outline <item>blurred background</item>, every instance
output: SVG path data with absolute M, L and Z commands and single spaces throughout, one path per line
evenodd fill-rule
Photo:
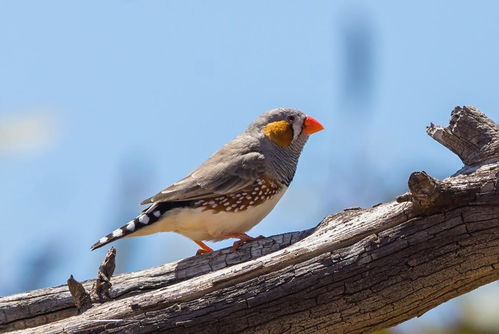
M 497 122 L 499 118 L 498 80 L 499 76 L 499 1 L 436 1 L 226 1 L 4 1 L 0 2 L 0 196 L 2 239 L 0 243 L 0 296 L 64 283 L 70 273 L 80 280 L 93 278 L 108 246 L 91 253 L 89 248 L 96 240 L 134 217 L 140 211 L 139 202 L 186 175 L 222 145 L 244 130 L 259 114 L 274 107 L 287 106 L 297 108 L 321 121 L 327 129 L 311 137 L 302 155 L 295 180 L 277 208 L 249 234 L 269 235 L 314 227 L 325 215 L 353 206 L 369 207 L 406 191 L 406 182 L 411 171 L 424 170 L 438 178 L 445 178 L 463 166 L 457 157 L 426 135 L 425 127 L 431 122 L 447 126 L 451 110 L 457 105 L 475 105 Z M 420 317 L 389 330 L 393 333 L 499 333 L 499 283 L 494 283 L 446 303 Z M 136 271 L 193 255 L 198 247 L 190 240 L 171 233 L 123 240 L 113 244 L 118 250 L 118 272 Z M 231 245 L 232 240 L 209 245 L 219 249 Z

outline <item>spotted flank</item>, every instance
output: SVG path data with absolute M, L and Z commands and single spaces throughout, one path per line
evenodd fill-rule
M 129 235 L 140 229 L 153 223 L 159 220 L 162 215 L 167 211 L 171 209 L 179 207 L 183 207 L 192 205 L 191 201 L 187 202 L 174 202 L 156 203 L 144 210 L 141 215 L 132 220 L 125 225 L 115 230 L 111 233 L 103 237 L 90 248 L 93 250 L 99 248 L 111 242 L 121 238 Z
M 218 217 L 224 213 L 231 213 L 246 212 L 237 217 L 235 216 L 230 218 L 231 224 L 237 226 L 239 220 L 245 221 L 249 211 L 254 207 L 262 208 L 261 204 L 276 197 L 278 199 L 282 195 L 283 185 L 265 177 L 258 179 L 251 185 L 237 192 L 225 195 L 212 196 L 205 199 L 182 201 L 158 202 L 145 209 L 140 215 L 123 226 L 115 230 L 111 233 L 103 237 L 91 247 L 92 250 L 96 249 L 121 238 L 129 236 L 144 235 L 143 232 L 148 231 L 162 231 L 160 225 L 164 222 L 163 218 L 167 217 L 166 212 L 173 209 L 201 209 L 196 212 L 202 212 L 214 214 L 216 223 L 225 217 Z M 197 220 L 205 220 L 207 216 L 200 214 L 196 220 L 196 224 L 200 223 L 202 227 L 202 222 Z M 146 229 L 142 229 L 156 223 L 160 224 Z M 264 217 L 255 220 L 255 224 Z M 250 227 L 241 232 L 247 231 Z
M 226 195 L 199 200 L 193 202 L 193 207 L 199 208 L 203 208 L 203 211 L 210 210 L 217 212 L 236 212 L 243 211 L 260 204 L 270 199 L 283 188 L 277 183 L 267 178 L 256 179 L 254 184 L 242 190 L 242 191 Z

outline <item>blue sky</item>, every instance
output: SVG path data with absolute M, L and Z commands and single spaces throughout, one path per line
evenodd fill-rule
M 62 284 L 71 273 L 79 279 L 92 278 L 105 250 L 90 252 L 88 247 L 100 237 L 126 222 L 140 210 L 139 202 L 182 177 L 205 160 L 216 149 L 245 129 L 260 113 L 278 106 L 296 107 L 320 120 L 327 129 L 313 136 L 304 150 L 293 185 L 276 209 L 250 233 L 268 235 L 315 226 L 326 214 L 351 206 L 367 206 L 390 199 L 404 191 L 409 173 L 421 169 L 443 179 L 461 167 L 460 160 L 426 135 L 424 128 L 431 122 L 446 125 L 453 106 L 473 104 L 497 121 L 499 117 L 497 93 L 499 38 L 499 3 L 492 1 L 422 1 L 414 2 L 382 1 L 127 1 L 1 1 L 0 6 L 0 204 L 4 237 L 0 248 L 0 296 L 30 288 Z M 118 271 L 138 270 L 194 254 L 196 245 L 179 235 L 162 234 L 144 238 L 129 239 L 118 243 L 118 254 L 129 254 Z M 35 266 L 39 277 L 32 282 L 24 276 L 32 274 Z M 213 245 L 217 248 L 231 244 L 225 242 Z

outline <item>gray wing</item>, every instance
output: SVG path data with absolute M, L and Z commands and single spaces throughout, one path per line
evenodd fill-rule
M 145 204 L 157 202 L 193 200 L 218 196 L 224 194 L 236 192 L 254 183 L 256 179 L 264 174 L 265 170 L 264 155 L 251 149 L 241 138 L 236 138 L 234 141 L 228 144 L 218 151 L 203 164 L 189 175 L 178 182 L 170 186 L 154 196 L 145 200 L 140 204 Z

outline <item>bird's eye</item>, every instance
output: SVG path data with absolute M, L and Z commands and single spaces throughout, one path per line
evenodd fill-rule
M 295 117 L 291 115 L 292 116 L 288 116 L 287 119 L 289 122 L 293 122 L 295 119 Z

